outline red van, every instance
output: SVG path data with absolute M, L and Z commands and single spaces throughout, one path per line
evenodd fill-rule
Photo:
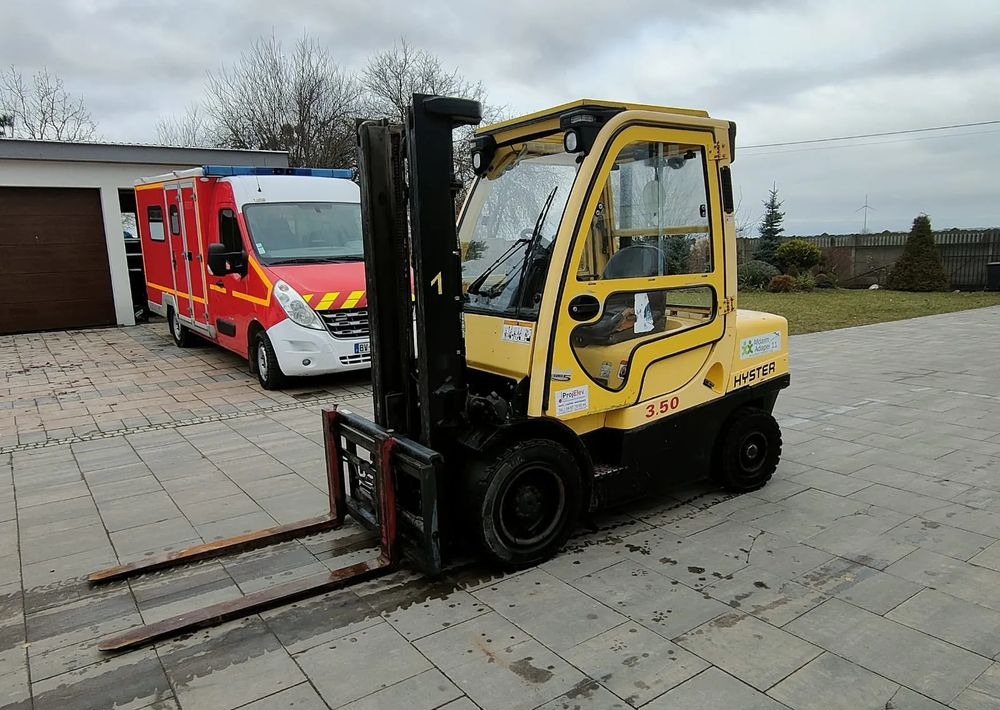
M 251 371 L 256 373 L 264 389 L 280 388 L 285 377 L 331 373 L 370 367 L 370 363 L 359 189 L 350 170 L 208 166 L 138 180 L 135 189 L 149 310 L 166 318 L 172 338 L 179 347 L 186 347 L 197 337 L 214 342 L 249 359 Z

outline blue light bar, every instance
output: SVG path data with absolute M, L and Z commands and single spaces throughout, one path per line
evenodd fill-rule
M 353 169 L 311 168 L 294 168 L 239 166 L 207 165 L 202 167 L 204 176 L 209 177 L 244 176 L 271 176 L 275 175 L 320 177 L 346 179 L 352 179 L 354 175 Z

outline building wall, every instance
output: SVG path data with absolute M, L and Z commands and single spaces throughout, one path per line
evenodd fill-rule
M 132 189 L 136 178 L 168 172 L 163 165 L 67 162 L 46 160 L 0 160 L 0 185 L 16 187 L 45 187 L 96 188 L 100 190 L 103 217 L 117 323 L 123 325 L 135 325 L 122 227 L 122 220 L 118 193 L 119 189 Z M 196 166 L 176 166 L 176 170 Z

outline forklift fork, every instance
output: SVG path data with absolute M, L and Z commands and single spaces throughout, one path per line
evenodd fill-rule
M 259 612 L 387 574 L 397 568 L 401 560 L 401 541 L 423 572 L 433 575 L 440 571 L 440 551 L 437 503 L 437 479 L 441 463 L 441 455 L 407 439 L 398 437 L 366 419 L 334 408 L 323 412 L 330 508 L 327 515 L 179 550 L 156 557 L 95 572 L 88 577 L 92 584 L 106 583 L 188 563 L 241 552 L 340 527 L 347 512 L 366 528 L 378 530 L 379 556 L 373 559 L 278 585 L 233 599 L 104 638 L 97 647 L 102 651 L 122 651 Z

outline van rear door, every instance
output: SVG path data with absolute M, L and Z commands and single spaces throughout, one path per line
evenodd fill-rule
M 181 181 L 164 185 L 167 207 L 167 216 L 178 313 L 198 330 L 212 334 L 205 295 L 206 283 L 203 248 L 195 198 L 193 181 Z

